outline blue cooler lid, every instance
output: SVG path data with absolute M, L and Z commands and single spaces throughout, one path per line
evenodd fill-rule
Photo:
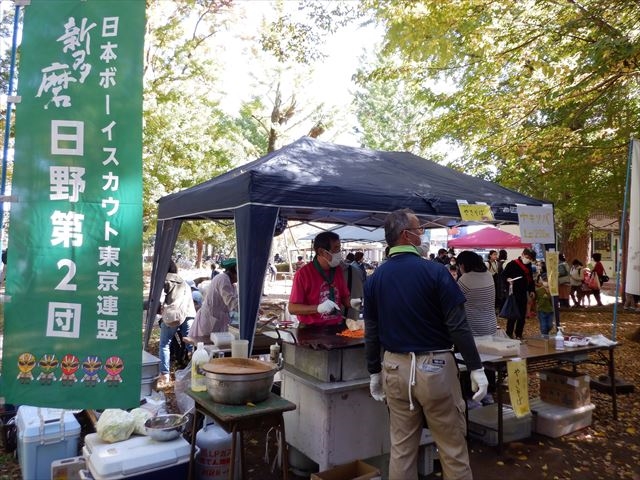
M 77 437 L 80 433 L 80 425 L 71 411 L 62 409 L 42 407 L 36 407 L 23 405 L 18 408 L 16 418 L 16 422 L 18 434 L 18 438 L 27 443 L 34 442 L 44 442 L 52 440 L 63 440 L 68 437 Z

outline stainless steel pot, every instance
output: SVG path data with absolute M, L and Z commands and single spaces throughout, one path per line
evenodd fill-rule
M 168 414 L 147 419 L 145 423 L 145 428 L 147 435 L 157 441 L 168 441 L 177 438 L 183 431 L 188 419 L 185 415 L 173 414 Z
M 201 368 L 205 372 L 207 391 L 210 397 L 216 402 L 225 404 L 240 405 L 250 402 L 255 403 L 265 400 L 269 395 L 277 369 L 274 365 L 256 360 L 233 358 L 222 358 L 213 360 Z M 241 369 L 225 368 L 231 362 L 233 367 L 238 367 Z M 235 371 L 245 371 L 248 373 L 232 373 Z

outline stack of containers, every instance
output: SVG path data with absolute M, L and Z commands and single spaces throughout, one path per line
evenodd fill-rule
M 160 373 L 160 359 L 146 351 L 142 351 L 141 387 L 140 399 L 142 400 L 146 397 L 151 395 L 153 383 Z
M 94 432 L 85 436 L 85 444 L 82 450 L 87 470 L 81 473 L 81 478 L 91 478 L 95 480 L 119 480 L 125 478 L 129 480 L 171 480 L 187 478 L 191 446 L 183 437 L 163 442 L 154 440 L 147 436 L 141 436 L 135 435 L 124 441 L 112 443 L 103 442 Z
M 46 479 L 51 477 L 51 466 L 54 461 L 77 455 L 80 432 L 80 425 L 72 412 L 58 409 L 28 406 L 20 406 L 16 418 L 18 436 L 17 451 L 23 479 Z

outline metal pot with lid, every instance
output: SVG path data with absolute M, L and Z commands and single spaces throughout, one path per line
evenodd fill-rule
M 250 402 L 255 403 L 265 400 L 269 395 L 277 369 L 273 364 L 253 359 L 229 357 L 230 358 L 216 358 L 205 364 L 201 368 L 205 372 L 207 391 L 212 400 L 218 403 L 240 405 Z

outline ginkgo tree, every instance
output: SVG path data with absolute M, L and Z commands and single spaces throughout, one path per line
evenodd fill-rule
M 413 125 L 424 147 L 445 139 L 460 146 L 464 154 L 451 163 L 470 173 L 482 175 L 519 191 L 554 203 L 561 248 L 573 256 L 586 257 L 588 222 L 593 213 L 604 213 L 619 218 L 623 195 L 628 138 L 639 131 L 638 78 L 640 3 L 623 0 L 595 0 L 554 2 L 495 0 L 428 1 L 424 0 L 367 0 L 364 5 L 387 27 L 381 67 L 370 71 L 365 84 L 395 79 L 403 82 L 413 101 L 430 114 Z M 443 83 L 451 87 L 439 91 L 433 86 Z

